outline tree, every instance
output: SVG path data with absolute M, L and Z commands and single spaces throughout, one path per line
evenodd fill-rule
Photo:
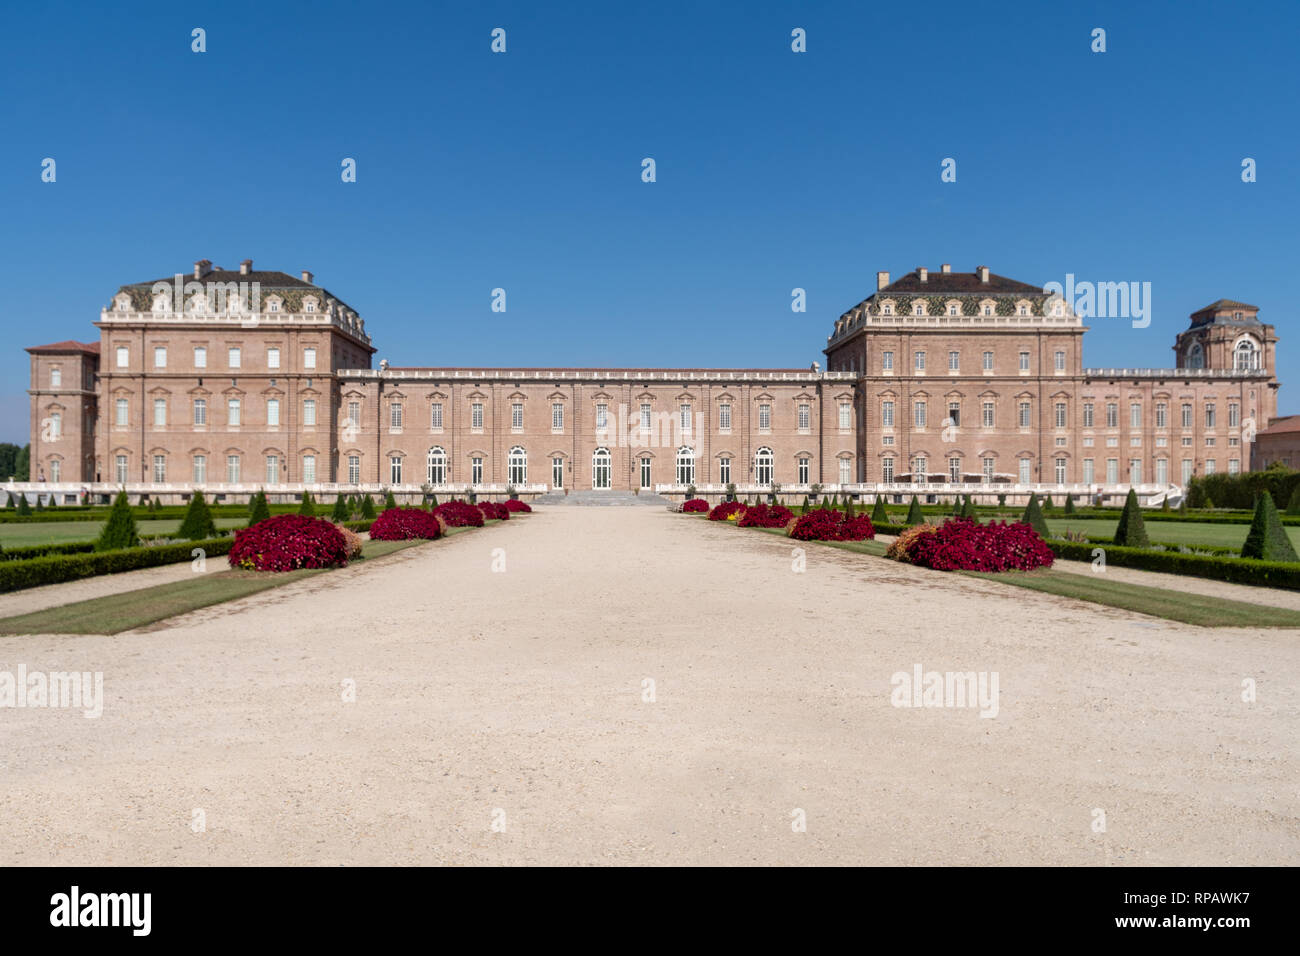
M 431 496 L 430 503 L 430 510 L 436 509 L 439 505 L 438 499 L 436 494 Z
M 1005 507 L 1007 497 L 1005 493 L 998 493 L 997 498 L 999 508 Z
M 1187 495 L 1184 493 L 1180 500 L 1180 504 L 1178 507 L 1179 514 L 1186 515 L 1188 508 L 1188 504 Z
M 32 513 L 30 505 L 27 499 L 26 493 L 19 493 L 18 499 L 17 514 L 21 516 L 27 516 Z
M 1038 502 L 1036 494 L 1031 493 L 1026 507 L 1021 517 L 1021 522 L 1030 525 L 1039 536 L 1044 539 L 1050 537 L 1050 530 Z
M 913 494 L 909 507 L 905 521 L 906 525 L 911 526 L 923 524 L 924 520 L 920 504 L 916 495 Z
M 853 497 L 846 495 L 845 507 L 844 512 L 846 518 L 854 518 L 856 515 L 856 510 Z
M 190 502 L 177 537 L 194 541 L 216 537 L 217 533 L 214 522 L 204 496 L 202 492 L 196 490 Z
M 1253 520 L 1241 553 L 1243 558 L 1253 558 L 1261 560 L 1295 562 L 1299 559 L 1279 518 L 1275 504 L 1270 493 L 1264 490 L 1256 499 Z
M 1074 504 L 1074 499 L 1072 495 L 1067 495 L 1065 501 L 1064 514 L 1068 516 L 1076 514 L 1076 510 Z
M 811 496 L 808 494 L 806 494 L 802 505 L 802 509 L 805 513 L 811 509 Z
M 390 489 L 386 494 L 385 501 L 385 510 L 398 507 L 393 494 Z
M 331 515 L 331 520 L 338 524 L 349 520 L 350 514 L 345 496 L 340 495 L 336 496 Z
M 107 521 L 95 545 L 95 550 L 99 552 L 136 547 L 140 544 L 136 522 L 128 499 L 125 492 L 120 492 L 116 498 Z
M 978 517 L 972 495 L 966 495 L 965 502 L 962 512 L 962 516 L 974 521 L 978 521 Z
M 316 513 L 315 504 L 310 492 L 304 491 L 298 512 L 300 516 L 314 517 Z
M 1291 515 L 1300 515 L 1300 482 L 1297 482 L 1288 502 L 1286 509 L 1286 514 Z
M 361 506 L 360 513 L 363 519 L 368 520 L 373 520 L 376 516 L 376 511 L 373 500 L 369 494 L 364 494 L 361 499 Z
M 889 516 L 884 504 L 883 496 L 877 495 L 870 517 L 873 525 L 884 525 L 890 523 Z
M 21 449 L 17 444 L 7 443 L 0 443 L 0 482 L 10 477 L 20 481 L 26 481 L 29 477 L 25 471 L 20 472 L 17 467 L 18 460 Z
M 269 506 L 266 495 L 264 491 L 256 492 L 250 501 L 250 514 L 248 526 L 252 526 L 270 517 L 269 510 Z
M 1130 488 L 1113 540 L 1115 546 L 1121 546 L 1145 548 L 1150 546 L 1141 511 L 1135 491 Z
M 6 510 L 12 510 L 16 508 L 15 499 L 11 493 L 6 493 L 7 501 Z

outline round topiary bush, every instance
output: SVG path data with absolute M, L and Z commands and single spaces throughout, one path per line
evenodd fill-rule
M 850 541 L 864 540 L 874 538 L 875 530 L 870 520 L 866 515 L 850 516 L 835 510 L 814 509 L 800 516 L 790 529 L 790 537 L 803 540 Z
M 512 513 L 531 513 L 532 510 L 529 504 L 516 498 L 511 498 L 504 502 L 506 509 Z
M 231 567 L 262 571 L 285 571 L 309 568 L 345 567 L 349 559 L 349 545 L 337 527 L 328 520 L 294 514 L 272 516 L 251 527 L 238 531 L 228 558 Z
M 443 528 L 436 515 L 419 508 L 407 507 L 393 507 L 381 512 L 370 526 L 369 533 L 372 540 L 403 540 L 420 539 L 433 540 L 442 536 Z
M 747 508 L 738 520 L 738 525 L 743 527 L 785 528 L 794 517 L 793 513 L 786 507 L 779 505 L 756 504 Z
M 1054 559 L 1053 553 L 1030 525 L 1022 522 L 1010 523 L 991 522 L 985 526 L 967 519 L 951 519 L 931 532 L 914 538 L 908 548 L 907 557 L 910 563 L 938 570 L 966 570 L 992 572 L 1015 570 L 1027 571 L 1039 567 L 1050 567 Z
M 432 513 L 441 517 L 449 527 L 482 527 L 484 523 L 484 515 L 481 509 L 464 501 L 454 500 L 446 502 L 434 509 Z

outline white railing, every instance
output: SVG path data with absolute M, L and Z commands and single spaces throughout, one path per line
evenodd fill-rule
M 859 373 L 842 371 L 735 369 L 684 369 L 678 370 L 616 369 L 541 369 L 468 368 L 452 369 L 424 368 L 388 368 L 384 369 L 340 369 L 337 374 L 346 378 L 503 380 L 511 381 L 552 380 L 601 381 L 662 381 L 673 382 L 696 381 L 813 382 L 821 380 L 834 381 L 854 381 Z
M 383 494 L 389 492 L 400 498 L 422 496 L 426 492 L 442 496 L 460 496 L 472 493 L 481 496 L 506 494 L 510 485 L 503 483 L 447 483 L 439 485 L 363 483 L 272 483 L 256 482 L 222 483 L 128 482 L 123 485 L 105 482 L 16 482 L 11 479 L 0 486 L 0 490 L 14 494 L 68 497 L 86 495 L 114 495 L 123 490 L 130 496 L 143 495 L 154 497 L 190 495 L 197 488 L 209 496 L 220 495 L 240 497 L 263 491 L 270 497 L 299 496 L 308 491 L 315 497 L 331 498 L 341 494 Z M 541 495 L 550 489 L 547 484 L 514 484 L 514 491 L 520 495 Z
M 1141 378 L 1233 378 L 1266 377 L 1270 374 L 1265 368 L 1243 369 L 1142 368 L 1084 368 L 1079 373 L 1082 377 L 1116 379 Z
M 1184 491 L 1179 485 L 1150 483 L 1128 484 L 983 482 L 941 483 L 894 482 L 890 483 L 821 483 L 821 495 L 850 494 L 869 498 L 898 496 L 908 500 L 913 495 L 920 497 L 933 496 L 937 498 L 971 495 L 976 500 L 1004 495 L 1009 499 L 1026 498 L 1031 494 L 1057 497 L 1066 495 L 1090 500 L 1098 496 L 1109 499 L 1126 496 L 1131 487 L 1143 504 L 1161 504 L 1166 497 L 1173 501 L 1180 500 Z M 773 491 L 772 485 L 746 484 L 735 483 L 734 489 L 737 496 L 768 495 Z M 782 496 L 800 496 L 812 493 L 812 484 L 780 483 L 778 493 Z M 701 496 L 722 495 L 728 490 L 726 485 L 715 483 L 695 483 L 696 494 Z M 684 495 L 689 486 L 677 484 L 656 484 L 654 488 L 655 493 L 668 496 Z

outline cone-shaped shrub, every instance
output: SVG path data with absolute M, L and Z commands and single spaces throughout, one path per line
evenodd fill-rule
M 811 499 L 810 495 L 806 494 L 802 506 L 804 512 L 808 511 L 811 507 Z
M 430 509 L 436 509 L 439 505 L 439 503 L 436 494 L 431 496 L 430 503 Z
M 1138 547 L 1143 548 L 1149 547 L 1149 541 L 1135 491 L 1130 488 L 1114 537 L 1113 541 L 1116 546 Z
M 1168 512 L 1171 510 L 1170 507 L 1168 494 L 1166 494 L 1162 501 L 1161 510 L 1164 512 Z
M 972 496 L 966 495 L 965 502 L 962 512 L 962 517 L 978 522 L 978 516 L 974 505 Z
M 880 525 L 889 524 L 890 520 L 882 496 L 877 495 L 870 517 L 873 525 Z
M 1180 500 L 1180 504 L 1178 508 L 1179 513 L 1186 515 L 1188 508 L 1187 495 L 1184 493 Z
M 1075 514 L 1075 509 L 1073 496 L 1067 494 L 1066 498 L 1064 510 L 1065 515 L 1071 515 Z
M 1039 504 L 1036 495 L 1031 493 L 1029 500 L 1021 519 L 1021 523 L 1030 525 L 1039 536 L 1045 539 L 1051 535 Z
M 387 493 L 385 499 L 385 510 L 398 507 L 394 496 L 390 489 Z
M 373 500 L 369 494 L 362 495 L 360 513 L 363 519 L 368 520 L 373 520 L 376 516 L 376 511 Z
M 10 493 L 6 493 L 7 501 L 6 509 L 13 510 L 16 506 L 14 496 Z
M 350 514 L 347 502 L 343 495 L 336 496 L 331 515 L 331 520 L 336 523 L 340 523 L 349 520 Z
M 216 537 L 217 531 L 203 493 L 196 490 L 192 498 L 178 533 L 179 538 L 195 541 Z
M 17 514 L 25 516 L 32 513 L 31 508 L 25 493 L 20 493 L 18 499 Z
M 1298 481 L 1286 507 L 1286 514 L 1291 515 L 1300 515 L 1300 483 Z
M 314 517 L 316 514 L 315 503 L 310 492 L 304 491 L 298 514 L 305 517 Z
M 107 522 L 95 545 L 95 551 L 106 551 L 137 547 L 140 543 L 136 524 L 127 495 L 123 491 L 116 498 Z
M 1216 506 L 1211 498 L 1207 495 L 1204 502 L 1203 507 L 1206 510 L 1214 510 Z
M 846 499 L 844 512 L 846 521 L 851 520 L 857 517 L 857 512 L 854 500 L 852 496 L 846 496 Z
M 270 517 L 269 510 L 269 505 L 264 491 L 260 491 L 255 493 L 250 501 L 249 509 L 250 513 L 248 525 L 250 527 Z
M 1299 559 L 1280 521 L 1271 493 L 1264 491 L 1256 499 L 1254 517 L 1241 553 L 1243 558 L 1252 558 L 1270 561 L 1284 561 L 1295 562 Z
M 924 523 L 924 517 L 917 496 L 913 494 L 909 507 L 906 518 L 904 523 L 909 526 L 918 525 Z

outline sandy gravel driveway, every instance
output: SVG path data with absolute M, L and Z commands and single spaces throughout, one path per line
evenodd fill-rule
M 1200 629 L 809 545 L 804 573 L 794 572 L 791 541 L 646 508 L 557 508 L 408 551 L 341 577 L 325 575 L 146 630 L 109 637 L 0 637 L 0 669 L 103 671 L 106 703 L 97 721 L 68 710 L 0 708 L 0 864 L 822 863 L 1300 864 L 1300 632 Z M 997 672 L 998 715 L 988 720 L 972 709 L 892 707 L 891 675 L 923 670 Z M 1257 701 L 1241 701 L 1244 678 L 1255 680 Z M 342 700 L 346 681 L 355 681 L 355 702 Z

